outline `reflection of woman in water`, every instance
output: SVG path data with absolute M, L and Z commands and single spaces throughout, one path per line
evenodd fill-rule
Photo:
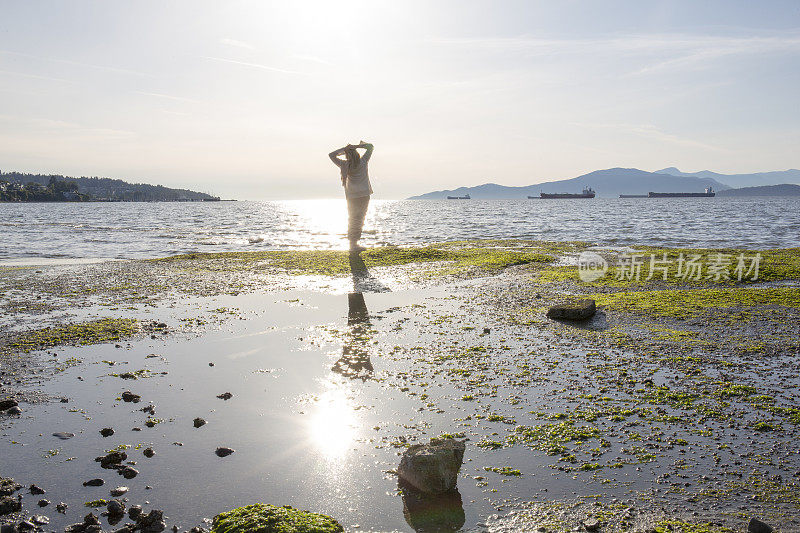
M 367 212 L 370 196 L 373 193 L 368 174 L 368 164 L 374 148 L 372 144 L 361 141 L 358 145 L 349 144 L 344 147 L 330 153 L 329 157 L 340 169 L 342 185 L 345 189 L 348 208 L 348 236 L 351 251 L 361 251 L 365 248 L 357 244 L 361 236 L 364 220 Z M 362 157 L 356 149 L 360 148 L 367 150 Z M 343 154 L 346 159 L 340 159 Z

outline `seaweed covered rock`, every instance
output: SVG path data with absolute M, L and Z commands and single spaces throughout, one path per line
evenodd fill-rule
M 212 533 L 242 533 L 246 532 L 269 533 L 339 533 L 344 531 L 343 527 L 334 519 L 325 515 L 297 509 L 287 506 L 280 507 L 272 505 L 257 503 L 221 513 L 213 518 Z
M 547 313 L 547 317 L 552 319 L 573 320 L 586 320 L 594 316 L 596 312 L 596 304 L 594 300 L 586 299 L 562 304 L 550 307 Z
M 430 440 L 430 444 L 421 444 L 410 446 L 403 454 L 398 470 L 398 476 L 405 482 L 422 492 L 436 494 L 450 491 L 456 487 L 457 475 L 462 464 L 465 447 L 464 442 L 448 439 L 435 439 Z
M 20 484 L 15 482 L 13 478 L 0 478 L 0 497 L 9 496 L 23 487 Z

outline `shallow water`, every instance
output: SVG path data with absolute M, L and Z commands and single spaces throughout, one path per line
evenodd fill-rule
M 435 377 L 433 386 L 422 388 L 412 380 L 403 386 L 413 361 L 382 356 L 391 346 L 438 342 L 439 328 L 409 326 L 421 307 L 445 314 L 458 311 L 447 289 L 364 294 L 358 297 L 302 291 L 216 298 L 203 304 L 217 307 L 226 319 L 200 336 L 181 335 L 138 341 L 119 347 L 108 345 L 55 349 L 59 362 L 79 357 L 85 364 L 69 367 L 43 386 L 47 393 L 70 398 L 70 402 L 27 405 L 21 419 L 0 421 L 2 474 L 46 488 L 52 506 L 40 510 L 57 530 L 80 520 L 87 510 L 83 502 L 109 497 L 109 490 L 119 485 L 130 486 L 129 503 L 162 510 L 185 530 L 227 509 L 255 501 L 291 505 L 328 514 L 338 519 L 348 530 L 407 531 L 430 515 L 431 501 L 411 502 L 399 493 L 394 470 L 405 442 L 425 442 L 431 437 L 470 429 L 458 421 L 475 414 L 473 403 L 458 401 L 464 392 Z M 437 502 L 433 508 L 449 507 L 444 519 L 454 521 L 454 528 L 476 528 L 503 503 L 540 496 L 563 498 L 603 491 L 601 483 L 552 474 L 549 458 L 523 447 L 489 451 L 475 446 L 469 443 L 458 486 L 461 502 Z M 128 481 L 92 460 L 119 445 L 133 446 L 126 451 L 141 474 Z M 510 479 L 484 470 L 484 466 L 521 466 L 526 475 Z M 523 395 L 537 403 L 554 384 L 542 382 L 541 388 L 528 389 Z M 153 376 L 131 381 L 109 375 L 144 369 Z M 140 404 L 125 403 L 117 399 L 125 389 L 143 396 Z M 182 306 L 166 321 L 172 326 L 192 313 Z M 155 404 L 155 427 L 146 427 L 147 416 L 140 408 Z M 480 328 L 471 333 L 457 332 L 463 342 L 481 342 Z M 218 458 L 213 452 L 220 445 L 236 449 L 230 457 Z M 39 498 L 25 492 L 24 506 L 33 513 Z M 106 481 L 103 487 L 82 487 L 84 481 L 99 477 Z M 66 516 L 54 512 L 58 500 L 70 504 Z M 502 423 L 492 423 L 484 431 L 506 431 Z M 54 432 L 74 432 L 70 440 L 58 440 Z M 113 427 L 115 435 L 103 439 L 98 430 Z M 191 423 L 196 416 L 209 422 L 197 430 Z M 151 445 L 157 454 L 148 460 L 141 451 Z M 234 395 L 227 401 L 215 397 L 228 390 Z M 489 480 L 484 484 L 474 481 L 474 475 Z M 528 349 L 544 341 L 532 339 Z
M 514 238 L 555 241 L 582 240 L 604 245 L 647 245 L 750 248 L 755 249 L 800 246 L 800 199 L 786 198 L 728 199 L 720 198 L 653 199 L 412 201 L 372 201 L 366 223 L 363 243 L 368 246 L 391 244 L 408 245 L 463 239 Z M 217 251 L 301 248 L 345 248 L 346 208 L 343 199 L 274 202 L 164 203 L 56 203 L 0 204 L 0 261 L 4 264 L 50 260 L 151 258 L 194 251 Z

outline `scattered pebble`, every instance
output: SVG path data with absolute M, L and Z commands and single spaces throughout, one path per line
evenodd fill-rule
M 101 479 L 97 478 L 89 480 L 83 483 L 83 486 L 91 486 L 95 487 L 102 486 L 105 482 Z
M 37 503 L 39 507 L 45 507 L 49 505 L 50 503 L 50 501 L 46 499 L 40 499 Z
M 31 484 L 29 488 L 30 492 L 34 495 L 38 495 L 45 494 L 46 491 L 38 486 L 34 484 Z
M 110 491 L 110 494 L 115 497 L 121 496 L 128 492 L 129 488 L 125 486 L 120 486 L 115 488 Z
M 124 391 L 121 396 L 122 400 L 126 402 L 138 403 L 141 399 L 141 396 L 133 393 L 130 391 Z
M 207 422 L 203 419 L 198 417 L 194 419 L 193 424 L 195 428 L 199 428 L 206 424 Z
M 99 431 L 102 436 L 104 437 L 108 437 L 114 435 L 114 431 L 113 428 L 104 428 Z
M 217 398 L 222 399 L 227 401 L 228 400 L 233 396 L 233 394 L 229 392 L 225 392 L 217 396 Z
M 155 452 L 152 447 L 149 447 L 143 450 L 143 454 L 145 457 L 150 458 L 154 456 L 155 454 Z
M 226 447 L 218 447 L 215 451 L 216 455 L 220 457 L 225 457 L 235 452 L 232 448 Z

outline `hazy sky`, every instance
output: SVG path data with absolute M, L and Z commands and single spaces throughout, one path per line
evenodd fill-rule
M 573 177 L 592 170 L 620 166 L 651 170 L 674 165 L 686 171 L 746 172 L 800 167 L 800 11 L 799 1 L 465 1 L 252 1 L 0 1 L 0 169 L 105 176 L 184 187 L 242 199 L 341 196 L 338 171 L 326 157 L 330 150 L 363 138 L 377 145 L 370 170 L 377 197 L 391 198 L 490 181 L 514 186 Z

